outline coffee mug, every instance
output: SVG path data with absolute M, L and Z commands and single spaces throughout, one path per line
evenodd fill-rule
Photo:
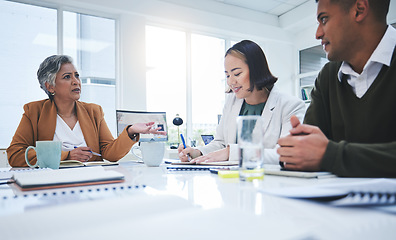
M 141 142 L 140 141 L 139 146 L 135 145 L 132 148 L 132 154 L 144 162 L 147 166 L 152 167 L 157 167 L 162 163 L 164 155 L 165 149 L 165 143 L 163 142 Z M 136 155 L 134 151 L 137 149 L 140 149 L 142 156 L 142 157 Z
M 30 146 L 26 149 L 25 154 L 25 160 L 28 165 L 33 168 L 37 166 L 41 167 L 39 168 L 44 168 L 59 169 L 60 162 L 61 158 L 62 142 L 58 141 L 36 141 L 36 147 L 32 146 Z M 37 161 L 35 165 L 31 165 L 28 158 L 28 152 L 30 149 L 34 149 L 36 151 Z

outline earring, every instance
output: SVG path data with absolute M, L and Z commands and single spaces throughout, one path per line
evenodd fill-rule
M 55 94 L 55 92 L 51 92 L 51 95 L 54 96 Z

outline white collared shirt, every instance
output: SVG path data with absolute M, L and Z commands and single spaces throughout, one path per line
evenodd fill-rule
M 396 43 L 396 29 L 389 25 L 383 37 L 377 47 L 374 51 L 365 65 L 361 74 L 356 73 L 347 62 L 343 62 L 339 70 L 338 75 L 339 81 L 341 81 L 343 75 L 346 75 L 348 81 L 357 97 L 360 98 L 365 94 L 379 73 L 383 65 L 390 66 L 391 61 L 393 53 Z
M 56 141 L 61 141 L 62 143 L 62 151 L 70 151 L 74 149 L 76 147 L 85 147 L 87 146 L 78 120 L 77 122 L 73 129 L 70 129 L 70 128 L 58 114 L 57 116 L 56 128 L 53 140 Z

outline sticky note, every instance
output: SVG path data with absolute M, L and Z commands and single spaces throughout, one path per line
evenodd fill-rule
M 221 170 L 219 171 L 218 172 L 218 176 L 221 178 L 239 178 L 239 171 L 231 170 Z

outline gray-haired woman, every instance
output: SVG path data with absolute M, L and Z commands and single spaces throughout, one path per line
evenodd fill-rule
M 139 123 L 126 127 L 116 140 L 114 139 L 105 122 L 102 108 L 98 105 L 79 101 L 81 93 L 81 83 L 78 72 L 73 65 L 71 57 L 64 55 L 54 55 L 45 59 L 41 64 L 37 73 L 38 79 L 41 87 L 47 94 L 50 98 L 43 100 L 29 103 L 24 106 L 24 113 L 10 145 L 7 150 L 7 155 L 11 166 L 16 167 L 20 167 L 27 166 L 24 160 L 25 151 L 28 146 L 35 145 L 36 141 L 51 140 L 62 141 L 62 149 L 61 160 L 71 159 L 82 161 L 95 161 L 105 159 L 112 161 L 116 161 L 125 156 L 136 141 L 138 141 L 138 134 L 142 133 L 167 134 L 165 133 L 152 128 L 153 122 L 147 123 Z M 37 160 L 35 151 L 29 151 L 28 159 L 34 164 Z M 94 156 L 91 152 L 96 152 L 101 154 L 101 156 Z

